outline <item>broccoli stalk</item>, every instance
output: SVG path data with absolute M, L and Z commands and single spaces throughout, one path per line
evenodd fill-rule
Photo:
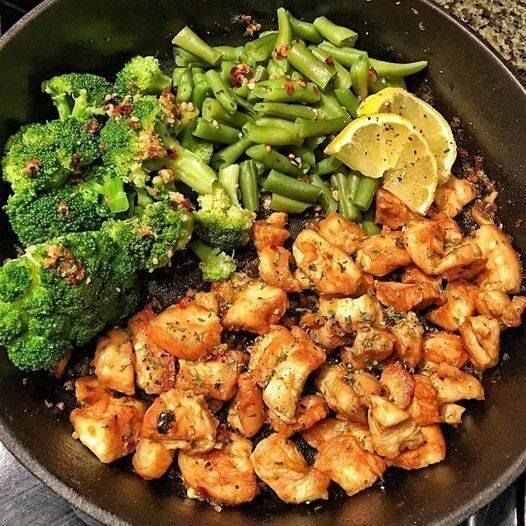
M 86 187 L 103 197 L 103 202 L 107 207 L 112 215 L 119 214 L 128 211 L 130 206 L 128 194 L 126 192 L 123 180 L 121 178 L 114 175 L 108 170 L 101 168 L 94 172 L 94 176 L 86 183 Z M 99 175 L 101 171 L 103 175 Z
M 161 71 L 159 61 L 155 58 L 150 56 L 144 57 L 138 56 L 131 59 L 122 69 L 117 75 L 115 83 L 115 90 L 120 96 L 133 95 L 152 95 L 159 94 L 164 90 L 170 88 L 172 79 Z
M 224 253 L 220 249 L 211 247 L 198 240 L 195 240 L 190 243 L 190 247 L 200 260 L 200 268 L 204 281 L 211 282 L 223 281 L 229 278 L 236 270 L 236 264 L 233 258 Z

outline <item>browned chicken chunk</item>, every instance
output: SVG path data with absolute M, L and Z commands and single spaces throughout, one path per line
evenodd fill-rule
M 441 421 L 439 410 L 439 403 L 438 394 L 431 380 L 427 377 L 417 373 L 414 377 L 414 390 L 412 399 L 407 411 L 416 423 L 421 426 L 425 426 L 437 423 Z
M 484 370 L 488 368 L 493 367 L 497 364 L 500 350 L 500 326 L 498 320 L 484 316 L 469 317 L 460 327 L 459 330 L 465 345 L 466 351 L 473 366 L 479 370 Z
M 172 464 L 175 452 L 166 448 L 162 443 L 147 439 L 141 439 L 138 444 L 134 455 L 132 461 L 133 466 L 136 472 L 144 479 L 149 480 L 161 478 L 168 470 Z
M 374 450 L 368 426 L 366 424 L 353 422 L 336 418 L 326 418 L 316 424 L 312 427 L 302 432 L 302 436 L 307 443 L 313 448 L 318 449 L 325 443 L 335 437 L 343 435 L 351 435 L 356 439 L 361 448 L 367 451 L 373 452 Z
M 88 406 L 93 404 L 104 398 L 113 396 L 110 390 L 104 386 L 96 376 L 86 376 L 78 378 L 75 382 L 75 394 L 77 401 L 79 404 Z
M 320 236 L 330 243 L 342 250 L 348 255 L 354 254 L 360 246 L 361 242 L 367 239 L 367 235 L 359 225 L 348 220 L 337 213 L 331 213 L 324 219 L 319 222 L 317 226 Z
M 394 348 L 397 355 L 408 367 L 413 368 L 417 367 L 421 360 L 423 355 L 423 351 L 424 329 L 414 312 L 409 312 L 407 315 L 400 319 L 390 328 L 392 333 L 395 337 Z
M 484 391 L 482 386 L 478 380 L 473 376 L 443 362 L 430 374 L 430 378 L 438 394 L 438 401 L 440 405 L 446 403 L 456 402 L 460 400 L 469 399 L 484 400 Z
M 354 331 L 365 325 L 383 325 L 383 312 L 380 304 L 374 295 L 365 294 L 357 298 L 333 298 L 321 296 L 319 306 L 319 313 L 326 318 L 334 318 L 346 332 L 350 332 Z
M 285 229 L 288 219 L 287 214 L 279 212 L 274 212 L 267 218 L 263 220 L 255 221 L 252 226 L 251 237 L 258 252 L 267 247 L 281 247 L 290 236 L 289 232 Z
M 356 254 L 356 260 L 362 271 L 377 277 L 381 277 L 390 273 L 396 269 L 410 264 L 411 260 L 404 246 L 403 235 L 401 232 L 393 231 L 383 234 L 375 235 L 365 240 Z
M 258 268 L 261 279 L 268 284 L 282 289 L 287 292 L 300 292 L 302 288 L 299 282 L 294 276 L 290 268 L 290 259 L 291 255 L 289 251 L 282 247 L 278 247 L 268 246 L 259 251 L 259 264 Z
M 516 327 L 520 326 L 522 316 L 526 307 L 526 297 L 522 296 L 516 296 L 511 298 L 505 293 L 498 290 L 483 290 L 478 293 L 475 302 L 476 309 L 479 314 L 498 320 L 503 328 Z
M 440 211 L 452 218 L 456 216 L 461 211 L 464 206 L 474 200 L 476 196 L 476 192 L 472 183 L 465 179 L 459 179 L 453 176 L 451 176 L 446 183 L 437 188 L 435 196 L 435 204 Z
M 440 305 L 444 303 L 444 298 L 436 286 L 428 283 L 422 283 L 416 284 L 408 283 L 386 282 L 376 282 L 376 295 L 379 301 L 384 305 L 392 308 L 398 312 L 402 313 L 414 310 L 420 310 L 433 305 Z
M 376 195 L 375 222 L 395 230 L 399 229 L 404 226 L 413 218 L 413 214 L 405 204 L 392 194 L 383 188 L 378 188 Z
M 387 365 L 383 370 L 381 375 L 380 382 L 386 391 L 386 398 L 402 409 L 406 409 L 412 399 L 415 386 L 415 382 L 414 377 L 405 370 L 399 362 L 395 362 Z
M 424 343 L 424 359 L 426 364 L 439 364 L 443 362 L 454 367 L 461 368 L 466 362 L 468 358 L 462 338 L 457 335 L 441 331 L 434 333 L 429 333 L 426 337 Z
M 318 422 L 326 417 L 328 413 L 328 407 L 323 397 L 319 395 L 306 395 L 298 403 L 293 423 L 284 423 L 281 419 L 276 417 L 271 411 L 269 414 L 271 426 L 277 432 L 287 437 L 310 428 Z
M 365 326 L 358 329 L 355 340 L 352 347 L 347 347 L 342 351 L 341 356 L 343 362 L 351 364 L 354 369 L 362 369 L 372 365 L 376 365 L 386 359 L 393 353 L 395 338 L 390 331 L 369 326 Z

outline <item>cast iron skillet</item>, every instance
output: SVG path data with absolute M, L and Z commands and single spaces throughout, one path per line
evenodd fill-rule
M 390 472 L 383 484 L 350 499 L 341 499 L 322 505 L 290 507 L 276 505 L 265 500 L 241 510 L 224 510 L 220 515 L 206 505 L 173 497 L 173 480 L 148 484 L 121 466 L 105 466 L 70 436 L 71 428 L 66 418 L 44 407 L 46 380 L 36 375 L 23 384 L 24 375 L 14 370 L 0 352 L 0 439 L 34 473 L 59 494 L 88 514 L 105 523 L 230 525 L 255 524 L 261 521 L 278 526 L 456 524 L 495 497 L 523 471 L 526 464 L 526 359 L 524 330 L 506 332 L 502 346 L 506 358 L 498 370 L 485 375 L 486 401 L 470 405 L 462 427 L 448 431 L 448 457 L 443 464 L 419 472 Z M 360 32 L 360 46 L 380 57 L 393 58 L 395 49 L 403 60 L 428 58 L 431 64 L 425 80 L 439 96 L 438 105 L 448 118 L 459 116 L 465 128 L 463 143 L 474 153 L 482 153 L 488 173 L 497 181 L 500 189 L 500 216 L 520 249 L 526 250 L 526 234 L 516 221 L 522 219 L 526 194 L 523 176 L 526 172 L 526 94 L 499 57 L 460 24 L 426 0 L 356 0 L 349 2 L 342 0 L 296 0 L 284 4 L 296 14 L 310 19 L 321 14 L 351 26 Z M 262 23 L 269 23 L 279 2 L 256 0 L 50 0 L 34 10 L 0 40 L 0 144 L 19 124 L 51 115 L 49 101 L 39 93 L 39 83 L 56 72 L 85 71 L 112 74 L 131 54 L 169 54 L 170 35 L 188 23 L 219 41 L 239 39 L 242 29 L 229 23 L 233 15 L 244 12 L 255 14 Z M 7 234 L 3 220 L 0 248 L 3 257 L 13 254 L 13 244 Z

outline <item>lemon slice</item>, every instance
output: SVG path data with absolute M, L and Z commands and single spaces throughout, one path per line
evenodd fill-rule
M 374 178 L 384 178 L 382 185 L 415 212 L 425 215 L 433 201 L 438 181 L 437 161 L 425 137 L 405 118 L 395 114 L 384 113 L 371 116 L 363 116 L 356 119 L 340 132 L 326 148 L 325 153 L 339 159 L 351 168 L 360 172 L 366 176 Z
M 451 169 L 457 155 L 457 148 L 450 125 L 439 112 L 427 103 L 402 88 L 387 88 L 366 98 L 358 109 L 358 115 L 371 115 L 381 113 L 391 113 L 399 115 L 409 120 L 417 130 L 421 132 L 429 144 L 437 160 L 438 174 L 438 184 L 445 184 L 451 175 Z

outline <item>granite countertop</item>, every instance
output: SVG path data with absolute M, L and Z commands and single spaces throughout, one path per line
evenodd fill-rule
M 24 526 L 28 525 L 57 526 L 80 526 L 93 523 L 89 518 L 77 515 L 70 505 L 47 488 L 19 464 L 0 443 L 0 526 Z M 477 32 L 497 50 L 509 63 L 522 83 L 526 86 L 526 0 L 434 0 L 440 5 L 465 22 Z M 518 517 L 513 505 L 522 486 L 515 486 L 505 491 L 496 501 L 468 521 L 469 526 L 510 526 L 524 523 L 524 517 Z M 0 0 L 0 34 L 30 8 L 39 3 L 38 0 Z

